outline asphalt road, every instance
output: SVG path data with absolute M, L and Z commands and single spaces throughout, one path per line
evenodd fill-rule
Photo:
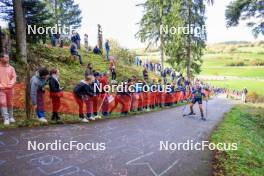
M 223 115 L 232 108 L 233 103 L 223 98 L 215 98 L 208 102 L 208 114 L 207 121 L 201 121 L 199 115 L 182 117 L 183 107 L 163 110 L 159 112 L 155 112 L 131 117 L 108 120 L 91 124 L 71 125 L 61 125 L 57 126 L 28 129 L 0 130 L 0 176 L 50 176 L 76 176 L 80 175 L 93 176 L 181 176 L 200 176 L 212 175 L 212 171 L 211 162 L 212 152 L 207 149 L 202 151 L 194 150 L 173 150 L 176 143 L 184 143 L 192 140 L 195 142 L 207 141 L 214 127 L 222 120 Z M 94 144 L 93 150 L 74 150 L 70 151 L 60 150 L 55 151 L 49 150 L 28 150 L 28 142 L 45 143 L 50 143 L 56 140 L 61 140 L 62 145 L 71 141 L 76 141 L 83 144 L 87 143 Z M 160 143 L 167 141 L 171 146 L 170 150 L 160 150 Z M 105 145 L 105 150 L 101 150 L 103 145 Z M 95 144 L 102 145 L 99 147 Z

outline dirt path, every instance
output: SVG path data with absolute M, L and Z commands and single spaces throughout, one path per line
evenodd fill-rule
M 187 151 L 179 150 L 160 151 L 160 141 L 172 143 L 187 142 L 187 140 L 192 140 L 198 142 L 208 139 L 213 129 L 222 119 L 223 115 L 233 107 L 233 103 L 220 97 L 208 101 L 208 120 L 204 122 L 198 116 L 188 117 L 182 117 L 183 107 L 181 107 L 130 117 L 104 121 L 88 125 L 70 125 L 29 129 L 21 129 L 0 131 L 0 175 L 5 176 L 15 175 L 24 176 L 40 176 L 44 175 L 65 176 L 71 175 L 75 176 L 79 175 L 102 176 L 122 175 L 137 176 L 161 176 L 204 175 L 212 175 L 211 164 L 211 152 L 207 150 L 203 151 Z M 83 143 L 105 143 L 106 150 L 102 151 L 88 151 L 84 150 L 80 151 L 28 151 L 27 148 L 28 141 L 34 141 L 48 143 L 56 140 L 60 140 L 64 143 L 71 141 L 75 141 Z

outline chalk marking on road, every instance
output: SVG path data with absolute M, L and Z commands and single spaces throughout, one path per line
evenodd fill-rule
M 198 135 L 199 136 L 196 136 L 194 140 L 195 140 L 195 141 L 200 139 L 203 133 L 203 132 L 200 131 Z
M 39 167 L 36 168 L 42 173 L 46 175 L 52 175 L 59 174 L 59 176 L 72 175 L 70 174 L 78 173 L 80 170 L 80 168 L 75 166 L 70 166 L 66 167 L 62 169 L 55 171 L 54 171 L 50 173 L 46 172 L 46 171 Z M 61 173 L 65 171 L 68 171 L 66 170 L 70 170 L 70 171 L 66 173 L 60 174 Z M 71 168 L 75 169 L 71 171 Z
M 11 136 L 11 138 L 16 142 L 13 144 L 8 146 L 15 146 L 19 144 L 21 142 L 15 137 Z
M 150 152 L 150 153 L 145 154 L 138 157 L 134 159 L 127 162 L 126 165 L 131 165 L 138 166 L 136 165 L 142 166 L 147 165 L 145 166 L 149 166 L 148 167 L 154 176 L 161 176 L 165 174 L 166 173 L 178 163 L 179 163 L 180 160 L 178 159 L 175 161 L 166 169 L 159 174 L 156 172 L 155 171 L 149 163 L 150 162 L 143 162 L 135 163 L 135 161 L 139 160 L 145 157 L 150 156 L 154 154 L 154 152 Z
M 180 159 L 177 159 L 176 161 L 171 164 L 168 168 L 158 175 L 159 176 L 161 176 L 165 174 L 166 173 L 177 164 L 179 163 Z
M 7 162 L 4 160 L 0 160 L 0 166 L 4 164 L 5 163 Z
M 36 160 L 42 165 L 46 165 L 57 164 L 63 161 L 62 159 L 56 156 L 50 155 L 45 155 L 47 156 L 43 156 L 36 158 L 31 159 L 29 162 L 30 163 L 34 162 Z M 49 161 L 44 160 L 46 159 Z
M 15 143 L 14 144 L 6 145 L 6 143 L 2 141 L 0 141 L 0 144 L 3 146 L 15 146 L 19 144 L 21 142 L 15 137 L 11 136 L 9 137 L 15 141 Z
M 4 146 L 5 146 L 5 143 L 2 141 L 0 141 L 0 144 Z
M 150 153 L 145 154 L 138 157 L 134 159 L 127 162 L 126 165 L 136 165 L 134 166 L 139 165 L 143 166 L 141 165 L 145 166 L 144 165 L 148 166 L 148 167 L 152 173 L 156 176 L 158 176 L 157 173 L 156 173 L 148 162 L 136 163 L 132 163 L 143 158 L 151 155 L 155 153 L 154 152 L 150 152 Z
M 20 159 L 32 156 L 39 154 L 41 154 L 45 152 L 46 151 L 41 151 L 43 152 L 38 152 L 25 155 L 17 156 L 16 159 Z
M 89 170 L 83 169 L 82 172 L 83 172 L 90 175 L 91 176 L 96 176 L 91 172 Z

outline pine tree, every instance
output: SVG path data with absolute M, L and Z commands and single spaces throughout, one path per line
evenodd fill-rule
M 49 10 L 46 6 L 46 4 L 40 0 L 24 0 L 22 3 L 25 19 L 25 28 L 28 29 L 27 26 L 29 25 L 33 26 L 35 25 L 38 27 L 44 27 L 53 26 L 52 19 L 52 15 Z M 15 35 L 15 29 L 14 31 L 15 26 L 14 17 L 13 4 L 12 0 L 1 0 L 0 3 L 1 1 L 3 7 L 0 13 L 4 20 L 8 22 L 11 33 Z M 42 35 L 30 33 L 29 34 L 27 30 L 27 41 L 31 43 L 36 43 L 42 41 L 43 41 L 44 44 L 48 35 Z
M 202 62 L 201 58 L 203 54 L 203 51 L 205 47 L 206 36 L 206 32 L 201 31 L 200 34 L 193 35 L 193 33 L 185 34 L 180 32 L 173 35 L 169 34 L 165 37 L 167 38 L 165 45 L 166 45 L 166 54 L 170 57 L 168 61 L 176 70 L 181 71 L 186 70 L 187 77 L 190 79 L 193 75 L 199 73 L 201 70 L 201 66 Z M 188 27 L 189 31 L 192 29 L 203 29 L 205 26 L 205 5 L 203 0 L 175 0 L 173 4 L 172 9 L 167 22 L 167 26 L 182 27 Z M 213 3 L 213 1 L 208 1 L 208 3 Z
M 264 20 L 263 22 L 264 14 L 264 1 L 262 0 L 242 0 L 244 1 L 238 0 L 237 0 L 230 2 L 230 3 L 227 7 L 226 12 L 225 14 L 227 23 L 227 27 L 236 26 L 238 25 L 240 20 L 242 20 L 246 21 L 248 26 L 252 28 L 252 31 L 255 37 L 256 37 L 261 34 L 264 35 Z
M 164 25 L 166 16 L 169 14 L 173 0 L 148 0 L 144 3 L 136 5 L 144 8 L 144 14 L 140 22 L 139 21 L 140 28 L 136 36 L 138 38 L 143 42 L 148 42 L 148 47 L 159 42 L 160 47 L 159 45 L 161 55 L 161 59 L 162 69 L 163 71 L 164 61 L 164 37 L 162 33 L 160 33 L 160 26 Z
M 74 0 L 45 0 L 45 1 L 47 5 L 55 16 L 54 21 L 54 23 L 61 26 L 65 26 L 69 27 L 70 26 L 74 28 L 77 28 L 81 26 L 82 17 L 81 16 L 81 11 L 78 4 L 75 4 Z

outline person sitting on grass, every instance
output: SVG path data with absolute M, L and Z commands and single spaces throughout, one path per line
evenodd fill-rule
M 4 119 L 4 125 L 9 125 L 10 123 L 14 123 L 15 121 L 13 114 L 13 102 L 14 90 L 14 86 L 16 82 L 16 74 L 15 69 L 11 66 L 9 64 L 9 56 L 4 54 L 1 54 L 0 57 L 0 104 L 1 114 Z
M 82 57 L 78 52 L 78 51 L 76 43 L 72 42 L 70 49 L 71 55 L 73 56 L 77 56 L 79 59 L 80 64 L 83 65 Z
M 47 123 L 45 112 L 44 99 L 45 90 L 44 89 L 48 79 L 49 79 L 49 72 L 47 68 L 40 68 L 36 73 L 31 79 L 30 84 L 31 82 L 31 97 L 33 108 L 36 111 L 38 119 L 40 122 L 44 122 Z
M 49 86 L 50 88 L 50 96 L 52 104 L 52 120 L 60 120 L 59 114 L 58 114 L 60 106 L 61 106 L 61 98 L 63 95 L 63 88 L 60 87 L 59 76 L 59 70 L 57 69 L 51 69 L 50 72 Z
M 98 55 L 102 55 L 102 52 L 100 48 L 96 45 L 94 49 L 93 48 L 93 53 Z
M 82 122 L 84 122 L 88 123 L 90 119 L 91 120 L 94 120 L 94 118 L 92 118 L 93 108 L 93 100 L 94 94 L 93 87 L 92 85 L 95 79 L 94 76 L 90 75 L 86 77 L 85 76 L 85 80 L 83 80 L 74 88 L 73 92 L 76 103 L 77 102 L 79 109 L 79 118 L 80 118 Z M 87 108 L 86 114 L 87 116 L 85 117 L 83 112 L 83 108 L 84 102 L 86 105 L 86 110 Z

